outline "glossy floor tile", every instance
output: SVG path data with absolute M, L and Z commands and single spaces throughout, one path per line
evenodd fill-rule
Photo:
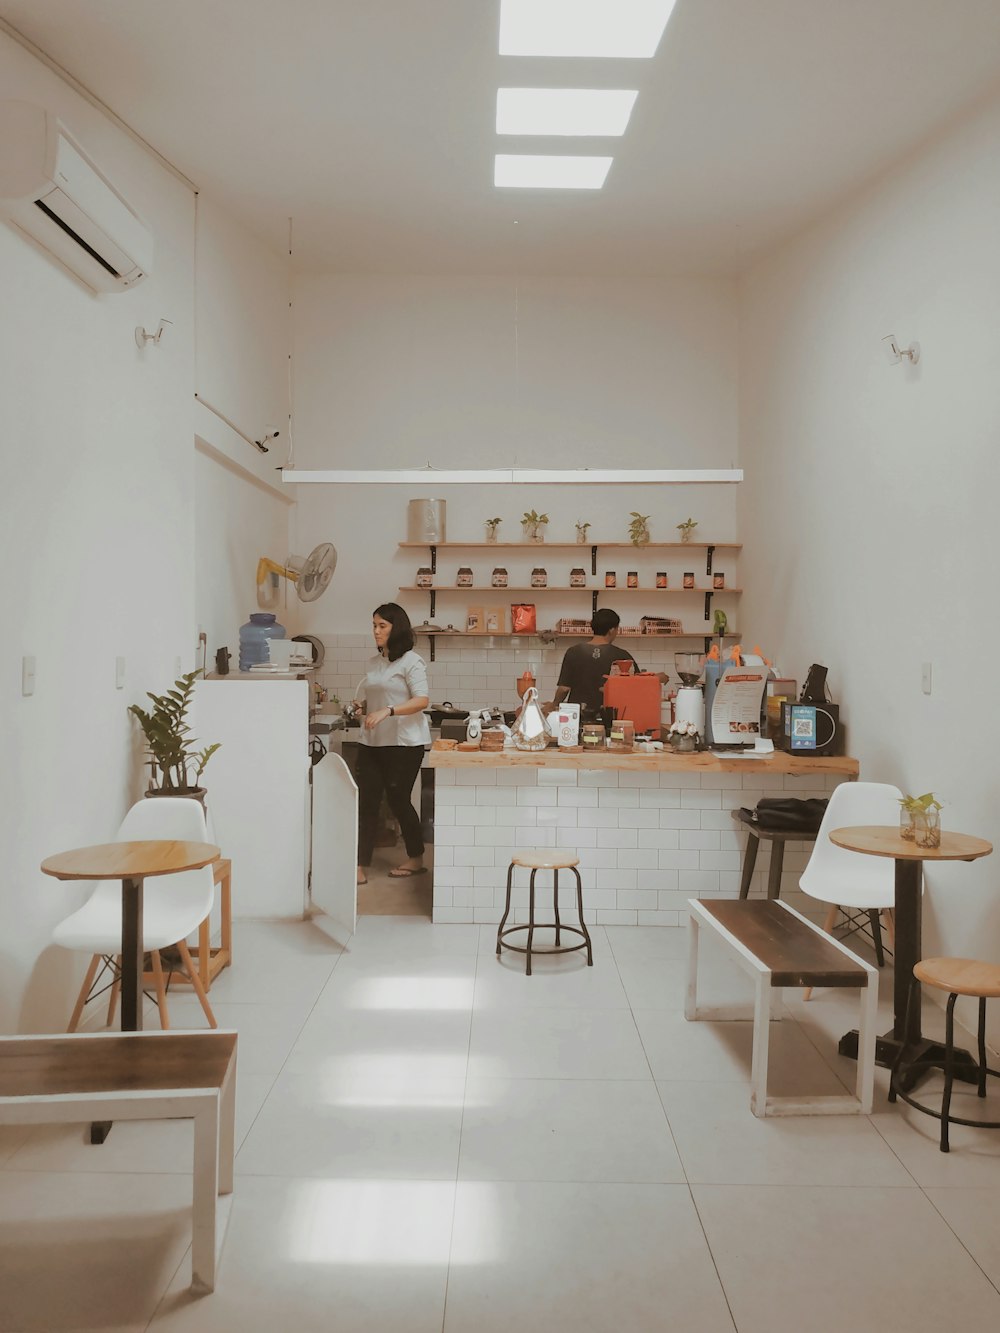
M 886 1100 L 887 1073 L 876 1070 L 876 1114 L 756 1119 L 749 1108 L 752 1023 L 685 1021 L 686 930 L 660 927 L 593 927 L 594 967 L 577 954 L 539 960 L 530 978 L 519 955 L 495 956 L 495 926 L 447 926 L 412 917 L 364 917 L 354 937 L 338 942 L 319 922 L 236 923 L 234 965 L 218 977 L 210 994 L 221 1024 L 239 1031 L 235 1194 L 221 1202 L 220 1263 L 216 1293 L 195 1299 L 190 1284 L 191 1127 L 187 1121 L 121 1123 L 103 1146 L 90 1146 L 85 1125 L 0 1128 L 0 1332 L 273 1333 L 508 1333 L 509 1329 L 602 1333 L 866 1333 L 998 1326 L 1000 1312 L 1000 1131 L 954 1129 L 950 1155 L 938 1153 L 937 1122 Z M 786 991 L 771 1031 L 770 1092 L 829 1095 L 853 1086 L 855 1065 L 837 1054 L 837 1038 L 856 1023 L 857 1003 L 834 991 L 817 991 L 811 1003 Z M 709 945 L 702 959 L 702 1002 L 750 1002 L 749 979 Z M 205 1029 L 204 1016 L 191 994 L 176 994 L 170 1007 L 175 1026 Z M 891 1025 L 891 968 L 882 976 L 879 1029 Z M 925 1031 L 941 1029 L 942 1010 L 925 1003 Z M 986 1112 L 1000 1116 L 1000 1081 L 992 1079 Z M 936 1076 L 920 1088 L 930 1103 L 941 1094 Z

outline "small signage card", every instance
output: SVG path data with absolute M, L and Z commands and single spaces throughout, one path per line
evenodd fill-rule
M 729 666 L 721 676 L 714 696 L 711 717 L 713 743 L 719 745 L 753 745 L 760 732 L 760 716 L 767 678 L 767 668 L 752 666 L 739 667 Z

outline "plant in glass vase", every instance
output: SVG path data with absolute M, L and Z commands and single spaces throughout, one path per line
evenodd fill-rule
M 637 547 L 647 545 L 651 539 L 648 524 L 650 515 L 644 516 L 636 511 L 631 511 L 631 521 L 629 527 L 629 534 L 632 544 Z
M 901 809 L 900 818 L 900 837 L 912 841 L 918 846 L 929 848 L 939 847 L 941 834 L 940 825 L 940 812 L 942 805 L 934 796 L 931 791 L 918 797 L 904 795 L 899 801 Z
M 525 511 L 522 518 L 522 527 L 525 538 L 529 541 L 541 544 L 544 540 L 544 530 L 549 521 L 549 516 L 545 514 L 539 514 L 533 509 L 529 511 Z
M 498 528 L 502 521 L 501 517 L 496 517 L 485 520 L 485 524 L 488 543 L 496 543 L 498 539 Z
M 585 522 L 577 521 L 575 525 L 577 543 L 582 544 L 586 544 L 588 540 L 587 533 L 591 525 L 589 522 Z
M 681 541 L 688 544 L 691 540 L 695 529 L 698 525 L 697 521 L 690 517 L 684 521 L 676 525 L 681 535 Z

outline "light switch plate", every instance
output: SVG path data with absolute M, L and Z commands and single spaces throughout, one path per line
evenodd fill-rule
M 21 692 L 23 697 L 33 696 L 35 685 L 36 660 L 34 655 L 22 657 L 22 677 Z

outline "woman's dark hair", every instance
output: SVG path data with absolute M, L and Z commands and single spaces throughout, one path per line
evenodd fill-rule
M 396 661 L 415 646 L 415 640 L 410 621 L 406 611 L 396 603 L 387 603 L 379 606 L 374 610 L 373 615 L 389 622 L 392 627 L 386 645 L 386 656 L 389 661 Z

